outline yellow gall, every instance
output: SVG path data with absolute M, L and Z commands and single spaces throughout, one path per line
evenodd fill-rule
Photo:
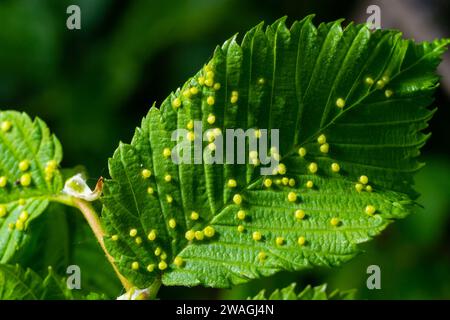
M 30 162 L 27 160 L 22 160 L 19 164 L 19 170 L 24 172 L 28 170 L 30 166 Z
M 331 166 L 331 170 L 334 172 L 339 172 L 340 170 L 340 165 L 337 163 L 332 163 Z
M 192 241 L 195 237 L 195 231 L 191 230 L 188 230 L 187 232 L 186 230 L 185 237 L 188 241 Z
M 130 237 L 135 237 L 137 234 L 137 229 L 131 229 L 129 233 Z
M 233 201 L 236 205 L 240 205 L 242 202 L 242 196 L 239 194 L 235 194 L 233 197 Z
M 238 225 L 237 230 L 239 231 L 237 232 L 243 233 L 245 229 L 243 225 Z
M 340 219 L 336 217 L 334 217 L 330 220 L 330 224 L 333 226 L 338 226 L 340 223 Z
M 182 266 L 184 262 L 182 258 L 178 256 L 176 258 L 175 256 L 174 262 L 173 260 L 174 265 L 178 267 L 182 267 Z
M 287 197 L 289 202 L 295 202 L 297 199 L 297 194 L 294 192 L 289 192 Z
M 19 221 L 20 220 L 24 222 L 29 218 L 29 214 L 28 212 L 24 210 L 25 211 L 22 211 L 19 217 Z
M 154 189 L 152 187 L 148 187 L 147 189 L 147 193 L 151 195 L 152 194 L 154 193 Z
M 299 220 L 300 220 L 304 219 L 305 215 L 305 214 L 304 210 L 300 209 L 299 209 L 295 211 L 295 218 Z
M 215 83 L 213 87 L 215 91 L 216 89 L 216 91 L 219 90 L 221 88 L 221 84 L 219 83 Z
M 266 178 L 265 180 L 264 178 L 264 186 L 267 188 L 271 187 L 272 183 L 272 180 L 270 178 Z
M 319 148 L 320 150 L 320 152 L 324 153 L 328 153 L 329 151 L 329 144 L 327 143 L 322 144 Z
M 216 118 L 214 114 L 209 114 L 207 118 L 207 122 L 210 124 L 214 124 L 216 120 Z
M 281 163 L 278 166 L 278 170 L 277 170 L 279 174 L 283 175 L 286 174 L 287 170 L 285 165 Z
M 0 178 L 0 188 L 4 188 L 7 184 L 7 178 L 8 177 L 2 176 Z
M 141 173 L 141 174 L 144 179 L 148 179 L 151 175 L 151 171 L 148 169 L 143 169 Z
M 193 141 L 195 140 L 195 136 L 194 132 L 190 131 L 189 131 L 186 136 L 187 140 L 189 141 Z
M 366 77 L 365 79 L 365 83 L 368 85 L 373 85 L 374 83 L 374 82 L 373 78 L 369 77 Z
M 306 148 L 302 147 L 300 149 L 299 147 L 298 154 L 302 157 L 304 157 L 305 156 L 307 152 Z
M 190 217 L 191 220 L 195 220 L 194 221 L 199 219 L 199 214 L 197 212 L 193 211 L 192 210 Z
M 147 237 L 149 241 L 154 241 L 156 239 L 157 235 L 156 230 L 154 230 L 154 229 L 150 231 Z
M 345 100 L 341 98 L 338 98 L 336 101 L 336 105 L 337 107 L 342 109 L 343 108 L 345 107 Z
M 237 213 L 237 218 L 240 220 L 244 220 L 246 216 L 246 212 L 243 210 L 239 210 Z
M 267 257 L 267 254 L 264 252 L 262 251 L 258 253 L 257 257 L 260 261 L 264 261 Z
M 378 89 L 382 89 L 385 85 L 385 82 L 382 80 L 378 80 L 376 83 L 376 85 Z
M 207 78 L 204 82 L 205 85 L 209 87 L 212 87 L 214 83 L 213 79 L 211 78 Z
M 175 98 L 172 102 L 172 106 L 175 108 L 179 108 L 181 105 L 181 100 L 179 98 Z
M 112 241 L 118 241 L 119 237 L 117 234 L 116 235 L 112 235 L 111 238 Z
M 155 264 L 149 264 L 146 269 L 147 269 L 148 272 L 153 272 L 155 268 Z
M 167 267 L 167 263 L 164 261 L 160 261 L 158 265 L 158 267 L 161 271 L 166 269 Z
M 139 268 L 139 263 L 135 261 L 135 263 L 134 261 L 131 265 L 131 268 L 134 270 L 138 270 Z
M 376 211 L 376 208 L 372 205 L 367 205 L 365 208 L 365 212 L 369 215 L 373 215 Z
M 309 188 L 313 188 L 314 184 L 312 180 L 308 180 L 306 183 L 306 187 Z
M 295 179 L 294 178 L 290 178 L 289 181 L 289 186 L 294 187 L 296 182 L 295 183 Z
M 372 192 L 373 190 L 372 186 L 368 185 L 367 185 L 365 189 L 366 189 L 367 192 Z
M 7 210 L 5 206 L 4 205 L 0 205 L 0 218 L 4 217 L 7 213 Z
M 1 124 L 1 128 L 2 132 L 6 132 L 10 131 L 11 127 L 12 127 L 12 123 L 9 121 L 3 121 Z
M 166 199 L 167 203 L 171 204 L 173 201 L 173 197 L 170 195 L 166 195 Z
M 215 102 L 215 98 L 213 96 L 209 96 L 206 101 L 208 105 L 212 106 L 212 104 L 213 106 Z
M 201 75 L 198 79 L 198 83 L 201 85 L 204 85 L 205 81 L 205 78 L 202 76 Z
M 189 98 L 191 97 L 191 93 L 189 89 L 187 89 L 183 91 L 183 95 L 185 98 Z
M 230 102 L 233 104 L 237 103 L 238 99 L 238 92 L 236 91 L 232 91 L 231 98 L 230 97 Z
M 189 90 L 192 95 L 194 95 L 198 94 L 199 91 L 197 87 L 191 87 Z
M 322 134 L 317 138 L 317 142 L 320 144 L 322 144 L 326 143 L 327 139 L 326 141 L 326 136 L 323 134 Z
M 135 241 L 137 245 L 143 244 L 142 243 L 142 238 L 140 237 L 136 237 Z
M 19 231 L 22 231 L 24 228 L 24 222 L 21 220 L 17 220 L 15 224 L 15 228 Z
M 301 236 L 298 238 L 298 244 L 301 246 L 305 245 L 306 241 L 305 237 Z
M 282 237 L 277 237 L 275 243 L 276 241 L 276 245 L 280 246 L 284 244 L 284 238 Z
M 171 152 L 170 148 L 164 148 L 163 152 L 163 156 L 166 158 L 170 157 L 171 156 Z
M 24 174 L 20 177 L 20 184 L 25 187 L 28 187 L 31 183 L 31 175 L 28 173 Z
M 171 218 L 168 223 L 169 227 L 173 229 L 176 227 L 176 223 L 175 219 Z
M 385 94 L 386 98 L 390 98 L 393 94 L 393 91 L 391 90 L 385 90 Z
M 359 182 L 365 185 L 367 184 L 369 180 L 367 176 L 363 175 L 361 177 L 360 175 Z
M 199 241 L 203 240 L 204 238 L 204 232 L 202 231 L 195 231 L 195 239 Z
M 160 247 L 157 247 L 154 252 L 155 256 L 157 256 L 161 255 L 162 250 L 161 249 Z
M 170 182 L 172 179 L 172 178 L 170 174 L 166 174 L 164 177 L 164 179 L 166 182 Z
M 227 183 L 227 186 L 230 188 L 235 188 L 237 185 L 237 181 L 234 179 L 229 179 Z
M 289 182 L 289 178 L 285 177 L 284 176 L 281 180 L 282 184 L 286 186 L 287 186 Z
M 262 238 L 262 234 L 260 232 L 256 231 L 254 233 L 253 231 L 252 238 L 252 239 L 256 241 L 260 241 Z
M 311 162 L 308 167 L 308 169 L 312 174 L 313 172 L 313 174 L 317 172 L 318 168 L 318 167 L 317 163 L 313 162 Z
M 356 183 L 355 186 L 355 188 L 357 192 L 361 192 L 363 189 L 364 188 L 363 184 L 360 183 Z
M 213 237 L 215 233 L 215 229 L 211 226 L 207 226 L 203 231 L 205 236 L 209 238 Z

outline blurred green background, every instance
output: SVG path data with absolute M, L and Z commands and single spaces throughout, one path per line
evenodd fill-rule
M 347 1 L 225 0 L 147 0 L 126 1 L 112 0 L 1 0 L 0 5 L 0 105 L 2 109 L 22 110 L 45 120 L 60 139 L 65 151 L 63 166 L 85 165 L 93 184 L 100 175 L 107 176 L 107 161 L 120 141 L 130 141 L 134 130 L 153 102 L 160 102 L 209 59 L 215 47 L 237 32 L 241 34 L 262 20 L 270 23 L 287 14 L 290 22 L 316 12 L 316 23 L 341 18 L 363 22 L 367 19 L 366 9 L 369 4 L 378 4 L 381 9 L 383 27 L 394 27 L 405 31 L 405 36 L 421 40 L 448 36 L 449 1 Z M 440 109 L 431 123 L 433 136 L 423 151 L 427 165 L 419 174 L 416 182 L 423 208 L 406 220 L 396 222 L 381 236 L 363 247 L 364 252 L 347 265 L 337 269 L 316 269 L 298 273 L 283 273 L 226 290 L 198 288 L 162 288 L 160 298 L 246 298 L 264 288 L 271 290 L 297 281 L 299 285 L 329 283 L 330 288 L 358 289 L 358 297 L 365 299 L 450 299 L 450 200 L 449 87 L 450 73 L 447 53 L 442 69 L 443 84 L 438 90 L 436 104 Z M 121 295 L 121 288 L 89 230 L 77 212 L 53 204 L 34 230 L 37 239 L 17 261 L 42 273 L 51 264 L 63 275 L 67 264 L 78 264 L 82 269 L 82 288 L 106 293 L 110 297 Z M 382 290 L 368 290 L 366 286 L 366 268 L 372 264 L 381 266 Z M 82 30 L 66 29 L 66 9 L 72 3 L 81 7 Z M 46 247 L 59 248 L 48 251 Z

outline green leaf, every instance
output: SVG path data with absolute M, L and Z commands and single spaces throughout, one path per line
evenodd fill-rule
M 61 145 L 57 139 L 49 130 L 43 121 L 37 118 L 33 121 L 26 114 L 13 111 L 0 111 L 0 118 L 0 245 L 0 262 L 4 263 L 10 261 L 18 250 L 29 240 L 29 231 L 30 223 L 44 211 L 55 194 L 59 193 L 62 188 L 62 178 L 58 168 L 62 155 Z
M 336 290 L 331 293 L 327 293 L 327 285 L 325 284 L 319 286 L 313 287 L 309 285 L 302 291 L 298 295 L 295 291 L 296 284 L 292 282 L 292 284 L 285 288 L 275 290 L 271 295 L 267 297 L 265 290 L 260 291 L 255 297 L 248 299 L 255 300 L 351 300 L 355 299 L 356 290 L 350 290 L 342 291 Z
M 64 280 L 55 275 L 51 268 L 48 269 L 48 274 L 44 280 L 40 276 L 30 269 L 24 270 L 18 265 L 14 265 L 0 264 L 0 300 L 56 300 L 73 299 L 72 291 L 68 289 Z
M 311 15 L 287 29 L 284 18 L 264 29 L 262 24 L 246 33 L 241 43 L 234 37 L 216 49 L 210 62 L 157 108 L 152 107 L 133 137 L 131 144 L 121 143 L 109 162 L 110 180 L 105 181 L 103 203 L 103 220 L 108 232 L 105 242 L 119 269 L 137 287 L 146 287 L 160 279 L 166 285 L 226 287 L 285 270 L 299 270 L 315 266 L 339 266 L 359 253 L 357 246 L 380 233 L 392 220 L 405 217 L 414 205 L 413 175 L 422 165 L 416 158 L 429 135 L 421 132 L 435 111 L 427 109 L 438 81 L 435 71 L 449 40 L 418 44 L 401 38 L 400 32 L 388 30 L 369 31 L 367 26 L 350 24 L 343 30 L 340 21 L 313 26 Z M 226 133 L 226 129 L 280 129 L 280 157 L 288 172 L 272 177 L 273 185 L 265 188 L 259 166 L 252 165 L 247 156 L 245 164 L 175 164 L 164 149 L 172 150 L 181 139 L 171 142 L 173 130 L 190 128 L 190 120 L 201 120 L 204 128 Z M 196 231 L 199 238 L 204 230 L 215 231 L 213 236 L 192 240 L 189 232 Z M 361 176 L 368 176 L 368 186 L 363 183 L 358 182 Z M 319 167 L 316 173 L 309 169 L 313 161 Z M 238 210 L 245 210 L 245 219 L 238 219 Z M 299 147 L 306 148 L 306 155 L 299 156 Z M 255 232 L 262 237 L 258 242 L 252 238 Z M 232 200 L 239 193 L 243 202 Z M 236 181 L 236 186 L 228 184 L 231 178 Z M 200 216 L 192 220 L 193 210 Z M 210 143 L 203 141 L 204 149 Z

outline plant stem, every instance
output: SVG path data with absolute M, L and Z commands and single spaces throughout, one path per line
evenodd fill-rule
M 124 288 L 128 291 L 134 286 L 119 272 L 114 259 L 109 253 L 106 248 L 104 243 L 104 239 L 105 233 L 103 229 L 99 218 L 95 210 L 92 205 L 88 202 L 84 200 L 76 198 L 71 198 L 71 205 L 79 209 L 82 213 L 89 225 L 97 239 L 107 258 L 116 273 Z
M 153 283 L 152 283 L 148 289 L 149 295 L 148 293 L 148 298 L 149 300 L 153 300 L 157 298 L 156 297 L 161 285 L 161 280 L 158 278 L 157 277 Z

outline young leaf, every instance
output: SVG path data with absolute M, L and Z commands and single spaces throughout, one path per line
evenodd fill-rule
M 297 284 L 293 283 L 287 287 L 280 290 L 278 289 L 273 292 L 270 296 L 266 296 L 265 290 L 260 291 L 255 297 L 248 299 L 255 300 L 351 300 L 355 299 L 355 295 L 356 291 L 354 290 L 339 291 L 337 289 L 331 293 L 327 293 L 327 285 L 325 284 L 319 286 L 313 287 L 309 285 L 302 291 L 296 295 L 295 290 L 296 285 Z
M 166 285 L 226 287 L 283 270 L 299 270 L 314 266 L 338 266 L 358 253 L 357 245 L 379 234 L 392 220 L 405 217 L 414 205 L 413 175 L 421 166 L 416 157 L 429 135 L 422 133 L 434 111 L 427 110 L 438 80 L 435 70 L 449 41 L 443 40 L 419 44 L 402 39 L 400 32 L 388 30 L 369 31 L 367 26 L 350 24 L 343 30 L 340 21 L 314 26 L 310 16 L 287 29 L 284 18 L 265 28 L 261 24 L 248 32 L 239 45 L 235 36 L 216 49 L 210 62 L 181 88 L 167 98 L 159 108 L 152 107 L 135 134 L 131 144 L 120 144 L 109 163 L 111 179 L 104 183 L 103 218 L 109 235 L 104 241 L 120 270 L 135 286 L 143 288 L 160 279 Z M 190 142 L 206 136 L 204 160 L 220 148 L 220 141 L 226 129 L 279 129 L 280 147 L 271 154 L 273 159 L 282 158 L 277 176 L 262 176 L 259 164 L 249 152 L 247 139 L 245 164 L 198 164 L 202 157 Z M 181 139 L 194 154 L 194 162 L 175 164 L 171 157 Z M 175 129 L 187 129 L 177 141 L 170 140 Z M 194 119 L 202 122 L 202 132 L 192 132 Z M 234 146 L 234 154 L 240 151 Z
M 58 300 L 73 299 L 73 296 L 71 292 L 67 287 L 65 282 L 54 274 L 50 267 L 47 277 L 43 279 L 33 271 L 30 269 L 24 270 L 18 265 L 14 266 L 5 264 L 0 264 L 0 300 Z
M 49 201 L 62 189 L 62 178 L 58 168 L 62 155 L 61 145 L 55 136 L 51 134 L 44 122 L 37 117 L 33 122 L 26 114 L 13 111 L 0 111 L 0 263 L 10 262 L 16 251 L 28 240 L 28 229 L 30 222 L 40 215 L 48 205 Z

